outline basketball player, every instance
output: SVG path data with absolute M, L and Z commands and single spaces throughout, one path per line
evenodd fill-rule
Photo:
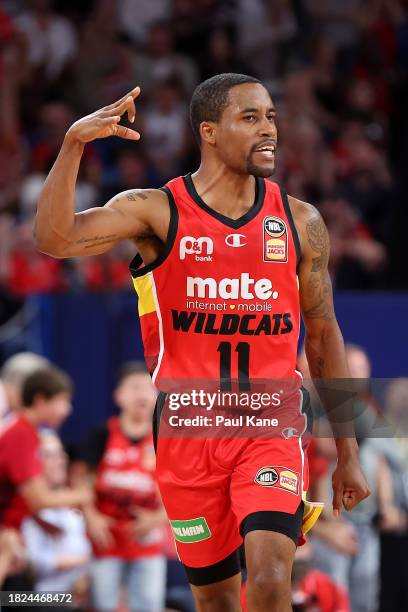
M 75 185 L 85 143 L 113 135 L 137 142 L 141 134 L 118 123 L 125 112 L 133 124 L 138 86 L 121 100 L 77 121 L 68 131 L 58 157 L 46 181 L 39 201 L 35 235 L 39 250 L 59 258 L 101 254 L 125 238 L 133 241 L 139 253 L 130 267 L 139 298 L 139 309 L 147 363 L 158 390 L 165 390 L 165 381 L 193 379 L 221 380 L 221 388 L 228 379 L 238 379 L 245 389 L 253 379 L 297 379 L 296 360 L 300 310 L 306 327 L 306 350 L 313 378 L 348 378 L 343 341 L 335 318 L 328 270 L 329 242 L 325 225 L 314 207 L 289 196 L 267 177 L 273 175 L 277 142 L 276 114 L 270 94 L 256 78 L 237 74 L 220 74 L 198 85 L 191 99 L 191 123 L 201 149 L 201 165 L 196 172 L 170 181 L 162 190 L 126 190 L 102 207 L 74 213 Z M 163 501 L 175 535 L 179 555 L 186 568 L 199 612 L 234 612 L 239 610 L 240 577 L 237 550 L 244 539 L 248 572 L 247 599 L 249 612 L 285 612 L 291 609 L 291 567 L 301 529 L 305 482 L 303 452 L 295 426 L 288 435 L 252 439 L 220 437 L 187 439 L 158 436 L 157 475 Z M 351 509 L 370 493 L 360 467 L 355 439 L 337 439 L 338 461 L 333 478 L 334 512 Z M 160 410 L 169 399 L 161 396 L 157 405 Z

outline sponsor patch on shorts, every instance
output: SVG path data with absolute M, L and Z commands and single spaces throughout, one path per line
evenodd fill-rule
M 264 487 L 273 487 L 289 491 L 297 495 L 299 494 L 299 474 L 285 467 L 279 466 L 265 466 L 259 470 L 256 474 L 254 481 L 257 484 Z
M 176 541 L 184 543 L 195 543 L 211 538 L 211 532 L 206 521 L 205 517 L 196 518 L 187 520 L 171 520 L 170 522 L 174 535 Z

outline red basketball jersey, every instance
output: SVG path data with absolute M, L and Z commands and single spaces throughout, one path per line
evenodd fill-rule
M 251 379 L 292 379 L 296 377 L 296 362 L 300 317 L 297 269 L 300 253 L 299 241 L 290 210 L 286 193 L 271 181 L 257 178 L 255 203 L 241 218 L 233 220 L 209 208 L 195 190 L 191 175 L 170 180 L 164 189 L 170 200 L 171 218 L 166 245 L 156 261 L 146 266 L 138 255 L 130 265 L 134 284 L 139 297 L 139 311 L 146 362 L 156 386 L 166 392 L 166 381 L 185 379 L 221 380 L 227 389 L 229 380 L 238 380 L 242 389 Z

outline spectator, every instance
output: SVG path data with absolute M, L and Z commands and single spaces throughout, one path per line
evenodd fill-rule
M 87 522 L 94 549 L 94 559 L 91 575 L 91 582 L 94 607 L 101 612 L 115 610 L 118 606 L 121 582 L 126 582 L 129 610 L 161 610 L 164 602 L 166 561 L 161 551 L 165 518 L 154 477 L 155 462 L 151 428 L 152 413 L 155 400 L 155 391 L 144 365 L 137 363 L 128 363 L 123 368 L 113 397 L 120 410 L 120 417 L 112 417 L 105 426 L 94 432 L 87 443 L 84 458 L 89 467 L 95 471 L 95 509 L 87 508 Z
M 392 476 L 392 484 L 383 502 L 379 515 L 379 524 L 381 531 L 381 579 L 380 612 L 392 612 L 396 610 L 403 610 L 408 604 L 408 574 L 406 560 L 406 551 L 408 543 L 408 484 L 407 480 L 408 468 L 407 440 L 408 422 L 407 418 L 408 396 L 408 378 L 400 378 L 392 381 L 387 386 L 385 398 L 385 417 L 392 422 L 395 437 L 385 437 L 374 440 L 378 448 L 384 456 Z
M 19 528 L 24 517 L 34 511 L 45 507 L 76 506 L 90 499 L 88 492 L 84 490 L 72 491 L 68 489 L 62 489 L 57 492 L 52 491 L 46 484 L 43 474 L 43 469 L 39 456 L 39 440 L 38 431 L 41 426 L 59 427 L 68 415 L 71 409 L 70 401 L 72 390 L 72 383 L 66 374 L 56 368 L 50 366 L 46 368 L 38 369 L 25 378 L 22 389 L 22 410 L 7 422 L 6 426 L 1 433 L 0 460 L 0 484 L 2 491 L 0 525 Z
M 22 533 L 27 552 L 27 558 L 34 572 L 35 578 L 34 591 L 47 591 L 74 592 L 76 583 L 85 575 L 90 557 L 90 546 L 86 536 L 85 523 L 81 514 L 68 507 L 56 507 L 39 510 L 38 516 L 41 522 L 32 517 L 25 519 L 22 525 Z M 50 489 L 54 491 L 58 491 L 64 488 L 67 482 L 67 458 L 61 443 L 56 434 L 50 431 L 46 431 L 41 434 L 41 456 L 45 479 Z M 60 531 L 52 534 L 43 527 L 44 522 Z
M 315 612 L 317 609 L 320 612 L 351 612 L 350 602 L 347 594 L 345 590 L 334 582 L 328 575 L 321 571 L 315 570 L 312 563 L 313 556 L 310 544 L 307 544 L 297 549 L 294 562 L 292 582 L 292 600 L 294 612 Z
M 26 36 L 28 47 L 29 62 L 34 69 L 43 70 L 47 79 L 51 80 L 58 78 L 69 61 L 73 58 L 77 43 L 75 30 L 69 21 L 56 13 L 52 9 L 52 0 L 30 0 L 31 8 L 20 14 L 15 20 L 16 28 Z
M 21 540 L 17 531 L 13 529 L 0 529 L 0 586 L 1 588 L 7 576 L 11 574 L 15 571 L 19 561 L 23 560 L 25 555 Z
M 391 475 L 383 456 L 372 439 L 365 434 L 361 415 L 372 423 L 369 413 L 377 409 L 372 402 L 363 385 L 361 385 L 361 391 L 355 402 L 356 413 L 361 416 L 356 420 L 356 433 L 359 443 L 361 464 L 372 494 L 350 513 L 345 513 L 343 518 L 331 527 L 337 534 L 324 533 L 326 525 L 322 525 L 314 531 L 313 543 L 315 568 L 326 572 L 349 593 L 353 612 L 375 612 L 378 606 L 379 588 L 379 534 L 376 518 L 381 511 L 386 513 L 385 520 L 392 520 L 394 513 L 391 491 Z M 371 366 L 367 355 L 360 347 L 350 345 L 345 347 L 351 377 L 368 382 Z M 335 541 L 343 530 L 343 536 L 348 532 L 354 540 L 354 547 L 347 548 L 347 539 Z M 387 506 L 382 502 L 387 497 L 389 502 Z
M 163 182 L 169 179 L 171 175 L 177 174 L 182 166 L 183 156 L 187 153 L 186 149 L 188 140 L 186 124 L 187 118 L 187 108 L 185 104 L 177 81 L 170 79 L 158 84 L 155 88 L 150 107 L 146 112 L 143 119 L 145 134 L 146 152 L 154 169 Z
M 169 27 L 168 23 L 162 21 L 154 23 L 150 28 L 147 47 L 147 58 L 150 64 L 149 69 L 152 84 L 166 81 L 170 79 L 176 79 L 180 84 L 183 94 L 189 96 L 197 83 L 197 70 L 194 64 L 188 56 L 174 52 L 172 31 Z
M 234 72 L 246 74 L 251 72 L 251 68 L 242 60 L 241 60 L 233 42 L 233 38 L 229 29 L 225 27 L 220 27 L 213 30 L 209 38 L 208 45 L 200 59 L 201 80 L 204 80 L 216 74 L 230 72 Z
M 70 411 L 70 399 L 72 391 L 72 385 L 67 375 L 56 368 L 50 366 L 36 371 L 28 376 L 23 384 L 22 393 L 23 407 L 21 413 L 9 419 L 0 434 L 0 526 L 20 530 L 23 519 L 43 508 L 51 508 L 82 505 L 90 502 L 91 496 L 87 489 L 72 490 L 67 488 L 52 491 L 46 482 L 40 457 L 39 428 L 43 425 L 59 427 Z M 20 575 L 8 577 L 3 587 L 7 590 L 30 590 L 31 581 L 25 572 Z
M 330 234 L 331 244 L 330 272 L 336 286 L 340 289 L 345 288 L 374 288 L 381 279 L 380 272 L 384 271 L 387 255 L 384 245 L 374 238 L 368 227 L 363 223 L 360 216 L 347 200 L 340 197 L 334 197 L 330 199 L 325 199 L 320 206 L 320 211 L 324 219 Z
M 274 79 L 281 77 L 284 71 L 288 66 L 293 55 L 293 48 L 297 33 L 297 23 L 292 9 L 288 0 L 240 0 L 237 13 L 239 50 L 242 56 L 246 58 L 250 66 L 251 72 L 257 75 L 262 80 L 270 84 Z
M 27 377 L 38 369 L 45 368 L 50 365 L 49 361 L 44 357 L 31 352 L 22 352 L 10 357 L 3 365 L 0 372 L 0 385 L 4 393 L 4 413 L 11 412 L 16 412 L 22 408 L 22 389 L 24 382 Z

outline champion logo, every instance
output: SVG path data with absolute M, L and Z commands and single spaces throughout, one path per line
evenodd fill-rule
M 233 247 L 241 247 L 246 245 L 247 244 L 246 240 L 246 236 L 242 234 L 230 234 L 225 237 L 225 242 L 228 246 Z
M 284 438 L 287 439 L 293 438 L 295 437 L 299 438 L 300 436 L 298 430 L 292 427 L 288 427 L 284 429 L 283 429 L 281 433 Z

